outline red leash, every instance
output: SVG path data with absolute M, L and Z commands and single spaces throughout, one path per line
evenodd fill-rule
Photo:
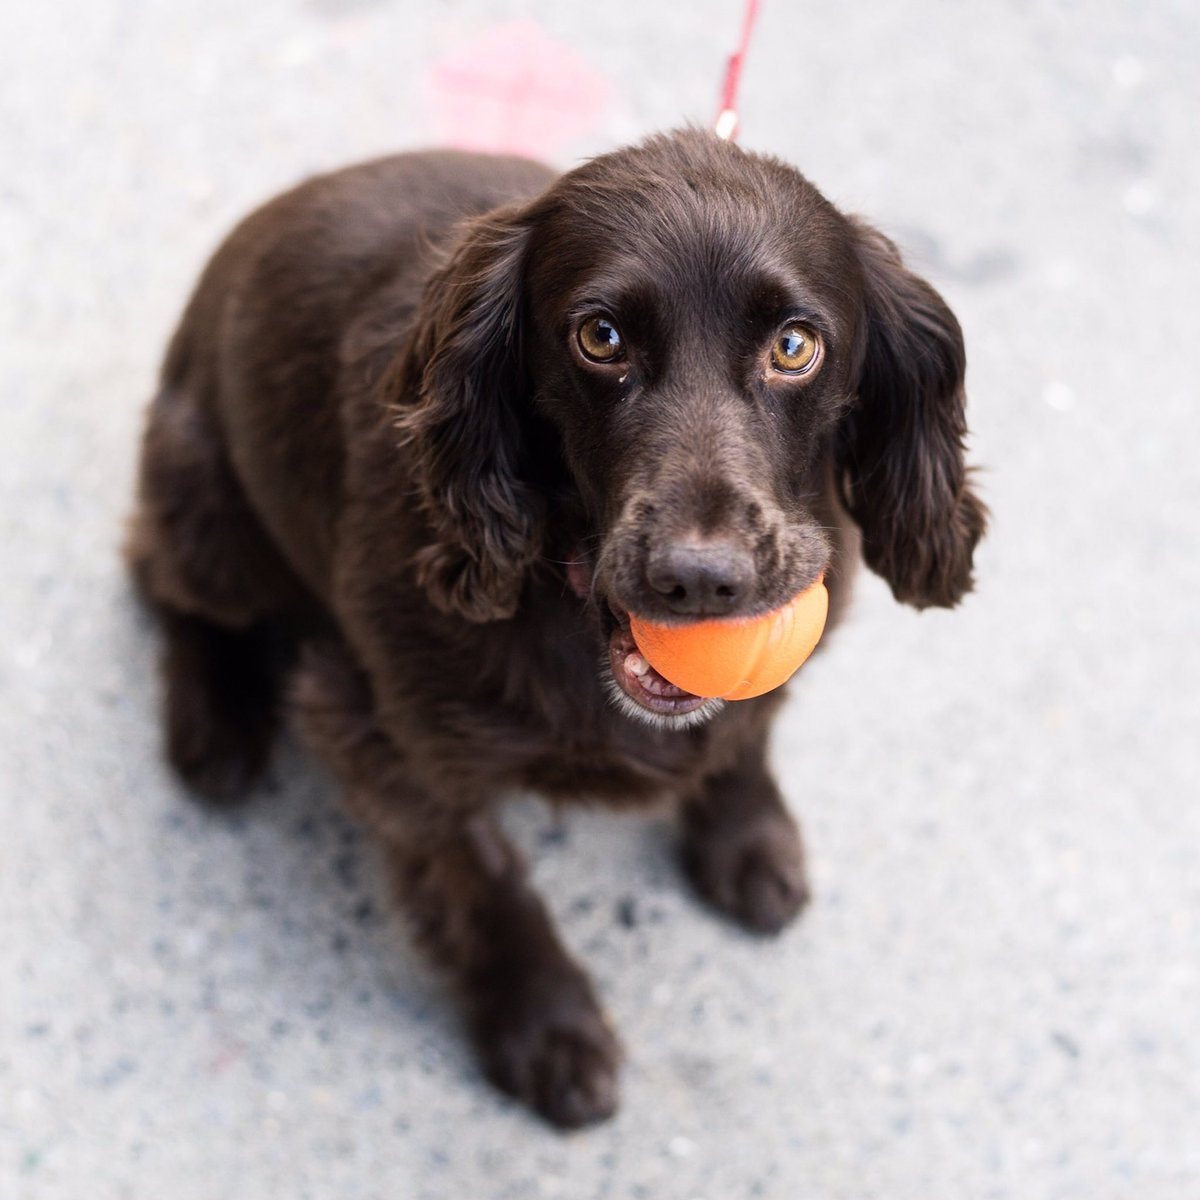
M 740 43 L 737 50 L 729 57 L 720 98 L 720 107 L 714 125 L 715 135 L 724 140 L 735 140 L 738 132 L 739 121 L 737 110 L 737 97 L 743 64 L 759 10 L 759 0 L 747 0 Z

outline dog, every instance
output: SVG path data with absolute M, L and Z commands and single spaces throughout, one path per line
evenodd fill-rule
M 614 1112 L 621 1049 L 584 972 L 566 951 L 495 815 L 506 790 L 634 808 L 665 800 L 678 806 L 684 869 L 703 899 L 751 930 L 773 934 L 795 918 L 808 899 L 802 841 L 765 761 L 768 732 L 782 692 L 732 704 L 669 685 L 639 654 L 629 632 L 630 612 L 667 624 L 766 614 L 824 575 L 835 625 L 860 556 L 906 604 L 953 606 L 972 588 L 972 554 L 987 520 L 964 459 L 964 341 L 956 317 L 876 229 L 837 210 L 794 168 L 692 129 L 600 156 L 562 175 L 528 160 L 445 151 L 401 154 L 312 179 L 255 211 L 232 232 L 205 269 L 169 346 L 145 431 L 127 561 L 164 632 L 166 754 L 185 782 L 212 798 L 239 796 L 262 772 L 283 713 L 334 770 L 350 810 L 385 841 L 398 902 L 422 945 L 457 989 L 488 1077 L 559 1127 L 582 1126 Z

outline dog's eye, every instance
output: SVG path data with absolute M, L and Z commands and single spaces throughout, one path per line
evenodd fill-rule
M 819 353 L 820 343 L 816 333 L 803 325 L 795 324 L 787 327 L 777 339 L 772 349 L 772 363 L 777 370 L 793 374 L 804 374 L 811 370 L 815 364 Z
M 579 328 L 577 337 L 580 348 L 586 357 L 596 362 L 611 363 L 618 361 L 623 357 L 623 345 L 621 336 L 614 323 L 606 317 L 598 316 L 587 319 Z

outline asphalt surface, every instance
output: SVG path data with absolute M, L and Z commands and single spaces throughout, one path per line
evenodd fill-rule
M 558 821 L 533 800 L 516 802 L 511 822 L 571 945 L 589 964 L 630 1053 L 617 1120 L 571 1138 L 553 1134 L 483 1086 L 442 990 L 408 950 L 373 846 L 338 811 L 330 778 L 290 747 L 253 805 L 218 817 L 190 805 L 159 762 L 153 633 L 132 602 L 117 557 L 140 419 L 165 339 L 204 256 L 247 207 L 308 172 L 461 131 L 427 72 L 450 55 L 487 56 L 489 29 L 512 18 L 533 21 L 590 69 L 591 113 L 519 128 L 560 164 L 687 119 L 706 121 L 741 11 L 731 3 L 569 5 L 70 0 L 5 8 L 0 25 L 0 1195 L 8 1200 L 283 1198 L 769 1200 L 1191 1200 L 1200 1194 L 1200 627 L 1200 417 L 1196 269 L 1200 262 L 1199 13 L 1194 2 L 808 5 L 769 0 L 744 79 L 743 142 L 794 161 L 836 201 L 895 234 L 956 308 L 968 335 L 973 450 L 995 525 L 979 556 L 979 591 L 958 612 L 917 615 L 865 577 L 853 618 L 804 674 L 777 731 L 777 771 L 809 835 L 817 900 L 802 925 L 773 944 L 749 939 L 707 914 L 680 884 L 667 824 L 589 812 Z

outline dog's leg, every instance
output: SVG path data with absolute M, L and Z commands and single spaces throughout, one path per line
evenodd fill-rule
M 761 742 L 747 748 L 732 767 L 708 778 L 682 803 L 683 863 L 699 894 L 716 908 L 756 933 L 778 933 L 798 915 L 809 898 L 802 840 L 796 821 L 788 811 L 765 761 L 765 747 Z
M 277 616 L 300 591 L 247 504 L 228 463 L 219 431 L 192 388 L 163 387 L 150 408 L 139 475 L 139 499 L 125 550 L 137 591 L 160 620 L 166 642 L 164 658 L 166 754 L 187 785 L 210 799 L 231 800 L 245 792 L 265 768 L 278 722 L 279 699 L 289 640 Z
M 331 764 L 343 784 L 348 808 L 386 838 L 399 901 L 422 945 L 460 993 L 487 1075 L 499 1086 L 560 1127 L 577 1127 L 606 1118 L 615 1110 L 619 1047 L 584 972 L 561 945 L 549 914 L 529 882 L 522 860 L 480 804 L 435 799 L 414 783 L 402 753 L 375 720 L 369 686 L 344 649 L 331 647 L 307 652 L 295 682 L 294 700 L 301 731 Z
M 598 1004 L 586 975 L 562 947 L 545 907 L 528 882 L 523 863 L 489 817 L 477 816 L 456 834 L 432 848 L 419 842 L 391 846 L 399 900 L 414 922 L 420 942 L 449 973 L 464 998 L 471 1027 L 486 1071 L 492 1081 L 561 1127 L 578 1127 L 610 1116 L 615 1108 L 619 1046 Z

